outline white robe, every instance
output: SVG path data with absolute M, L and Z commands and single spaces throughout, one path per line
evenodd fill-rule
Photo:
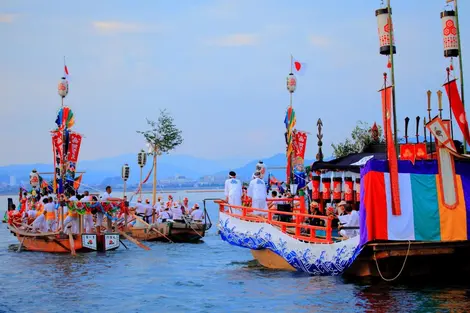
M 228 202 L 230 205 L 234 205 L 241 206 L 242 188 L 242 184 L 240 180 L 235 178 L 230 178 L 225 181 L 225 196 L 228 197 Z
M 267 192 L 265 182 L 259 178 L 256 178 L 252 180 L 251 181 L 248 188 L 247 195 L 252 198 L 252 207 L 255 208 L 263 209 L 268 210 L 266 198 L 267 196 Z M 265 214 L 264 211 L 263 214 Z M 257 212 L 260 213 L 262 212 Z

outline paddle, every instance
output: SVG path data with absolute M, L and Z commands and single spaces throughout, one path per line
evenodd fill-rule
M 76 256 L 76 252 L 74 246 L 74 241 L 73 236 L 71 232 L 69 232 L 69 238 L 70 248 L 71 254 L 72 256 Z
M 18 248 L 17 252 L 20 252 L 24 241 L 26 238 L 27 237 L 23 237 L 21 242 Z
M 149 251 L 147 250 L 152 250 L 147 246 L 146 246 L 137 240 L 130 236 L 124 232 L 120 230 L 118 230 L 119 234 L 123 236 L 128 240 L 132 242 L 143 249 Z
M 136 215 L 136 220 L 140 222 L 148 227 L 149 227 L 155 231 L 160 234 L 166 239 L 172 243 L 174 243 L 173 241 L 166 236 L 153 226 L 152 226 L 144 221 L 144 220 L 137 216 Z

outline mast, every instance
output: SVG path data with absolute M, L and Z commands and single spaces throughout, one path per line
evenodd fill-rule
M 465 111 L 464 92 L 464 81 L 463 72 L 462 53 L 460 35 L 460 29 L 459 20 L 458 9 L 457 0 L 454 0 L 455 14 L 457 27 L 457 40 L 458 42 L 459 60 L 460 82 L 461 86 L 461 100 Z M 464 152 L 466 155 L 467 151 L 467 143 L 464 136 L 463 143 Z
M 296 78 L 293 72 L 293 57 L 291 54 L 290 59 L 290 72 L 287 78 L 287 89 L 290 95 L 290 103 L 286 113 L 286 134 L 287 132 L 286 138 L 287 150 L 286 152 L 287 166 L 289 170 L 288 177 L 290 183 L 293 183 L 294 173 L 292 158 L 292 152 L 291 146 L 293 143 L 293 128 L 295 125 L 295 114 L 292 103 L 293 95 L 296 89 Z M 289 112 L 291 113 L 289 116 Z
M 390 53 L 391 73 L 392 95 L 392 107 L 394 126 L 394 139 L 395 147 L 397 151 L 398 154 L 399 152 L 398 148 L 397 131 L 398 129 L 397 124 L 396 107 L 395 94 L 395 90 L 394 67 L 394 52 L 395 54 L 394 48 L 393 41 L 394 43 L 393 30 L 393 26 L 391 14 L 390 0 L 387 0 L 388 15 L 389 31 L 390 41 L 389 39 L 390 47 Z

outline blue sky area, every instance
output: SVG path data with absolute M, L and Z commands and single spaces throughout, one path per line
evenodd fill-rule
M 2 41 L 0 52 L 0 146 L 2 150 L 0 164 L 39 162 L 52 162 L 51 142 L 48 132 L 54 127 L 55 115 L 60 103 L 56 85 L 63 72 L 63 58 L 65 54 L 70 74 L 70 92 L 65 102 L 75 111 L 76 130 L 86 135 L 82 148 L 80 159 L 91 159 L 135 152 L 143 147 L 143 140 L 135 131 L 146 127 L 145 118 L 156 118 L 159 109 L 167 108 L 184 134 L 185 142 L 175 153 L 215 159 L 233 157 L 265 157 L 284 151 L 284 114 L 290 99 L 285 87 L 285 78 L 289 71 L 291 53 L 297 59 L 308 64 L 307 72 L 298 79 L 298 87 L 294 97 L 298 128 L 316 134 L 316 119 L 323 118 L 326 155 L 331 153 L 330 144 L 346 138 L 358 120 L 381 122 L 380 88 L 382 84 L 382 73 L 387 70 L 387 58 L 379 54 L 375 9 L 380 8 L 380 1 L 365 0 L 295 1 L 268 0 L 206 1 L 181 0 L 177 1 L 50 1 L 2 0 L 0 4 L 0 37 Z M 398 53 L 395 58 L 397 110 L 401 130 L 404 117 L 409 116 L 413 122 L 416 115 L 426 116 L 426 90 L 441 90 L 446 77 L 445 69 L 450 62 L 443 57 L 440 14 L 446 0 L 406 1 L 392 1 L 396 41 Z M 470 2 L 460 1 L 462 46 L 465 69 L 470 76 L 470 20 L 464 13 L 470 13 Z M 307 146 L 307 159 L 317 154 L 316 140 L 311 136 Z M 433 107 L 437 106 L 434 92 Z

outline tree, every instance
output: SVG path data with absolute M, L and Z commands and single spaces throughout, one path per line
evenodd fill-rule
M 382 137 L 382 130 L 381 126 L 376 127 L 375 123 L 372 129 L 366 122 L 359 121 L 354 129 L 351 133 L 351 139 L 348 138 L 343 142 L 336 145 L 332 143 L 332 147 L 334 151 L 333 153 L 336 158 L 342 157 L 352 153 L 358 153 L 362 152 L 364 148 L 370 144 L 375 143 L 375 144 L 386 143 Z
M 147 119 L 147 123 L 150 127 L 150 130 L 144 131 L 138 131 L 136 132 L 143 135 L 149 147 L 148 155 L 153 155 L 153 165 L 154 169 L 153 182 L 153 205 L 156 205 L 156 188 L 157 182 L 156 177 L 157 155 L 167 154 L 183 143 L 182 132 L 176 127 L 172 116 L 165 110 L 160 110 L 160 115 L 157 121 Z
M 154 154 L 155 151 L 159 154 L 168 153 L 173 150 L 178 146 L 183 143 L 182 132 L 175 126 L 173 118 L 165 109 L 160 111 L 160 116 L 156 122 L 151 120 L 147 119 L 147 123 L 152 129 L 145 131 L 137 131 L 137 133 L 142 134 L 151 149 L 150 155 Z

